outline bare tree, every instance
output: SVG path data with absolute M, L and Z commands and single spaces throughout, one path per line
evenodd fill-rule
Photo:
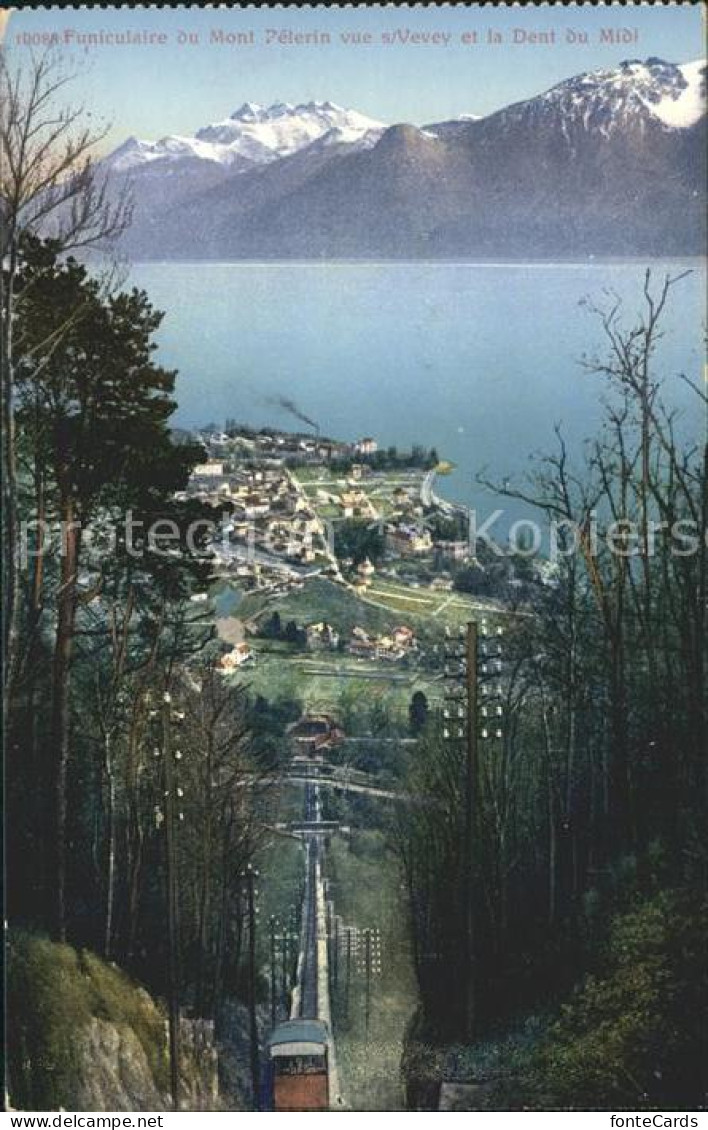
M 668 301 L 680 276 L 654 280 L 646 273 L 641 310 L 631 322 L 614 295 L 606 306 L 590 306 L 599 321 L 603 348 L 583 366 L 603 383 L 604 420 L 599 434 L 571 459 L 559 427 L 555 452 L 539 458 L 523 482 L 498 485 L 480 474 L 479 481 L 496 493 L 522 501 L 547 517 L 558 554 L 552 570 L 543 569 L 529 595 L 531 612 L 506 642 L 504 737 L 479 755 L 476 909 L 481 1016 L 486 992 L 495 1016 L 525 981 L 524 965 L 536 945 L 536 977 L 577 932 L 587 901 L 633 868 L 638 889 L 651 877 L 658 857 L 674 881 L 705 885 L 708 863 L 704 831 L 708 777 L 705 758 L 706 650 L 708 399 L 697 385 L 680 373 L 673 381 L 687 383 L 696 401 L 683 418 L 658 367 L 656 348 L 664 329 Z M 433 1032 L 440 1021 L 451 1031 L 459 984 L 445 982 L 446 966 L 460 967 L 464 939 L 455 910 L 461 786 L 460 767 L 429 730 L 415 754 L 409 781 L 422 802 L 404 814 L 398 842 L 410 904 L 412 941 L 425 1021 Z M 532 922 L 537 941 L 519 940 L 519 931 Z M 550 984 L 557 975 L 547 966 Z
M 231 914 L 241 886 L 239 876 L 266 835 L 262 809 L 274 781 L 270 767 L 262 762 L 248 732 L 243 689 L 227 685 L 214 662 L 203 665 L 190 679 L 183 677 L 177 695 L 186 716 L 182 731 L 184 803 L 186 819 L 182 866 L 186 877 L 184 900 L 188 912 L 184 923 L 194 957 L 194 1004 L 199 1015 L 214 1015 L 224 963 L 223 942 L 228 923 L 223 918 Z

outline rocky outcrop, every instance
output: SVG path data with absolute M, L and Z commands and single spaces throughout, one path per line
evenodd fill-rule
M 122 1111 L 141 1110 L 158 1111 L 171 1109 L 171 1098 L 160 1090 L 147 1056 L 135 1032 L 131 1028 L 94 1017 L 79 1039 L 79 1068 L 78 1109 Z M 218 1057 L 214 1042 L 213 1022 L 183 1019 L 181 1025 L 181 1108 L 190 1111 L 211 1111 L 223 1109 L 219 1094 L 218 1077 Z
M 122 1111 L 137 1110 L 163 1110 L 167 1108 L 165 1097 L 159 1090 L 144 1049 L 134 1031 L 129 1028 L 94 1016 L 78 1038 L 78 1064 L 77 1109 Z
M 168 1033 L 164 1007 L 114 963 L 106 963 L 91 952 L 53 943 L 41 936 L 12 935 L 8 949 L 7 1010 L 8 1044 L 8 1102 L 16 1110 L 160 1111 L 170 1109 Z M 181 1020 L 181 1105 L 184 1110 L 224 1110 L 218 1087 L 218 1061 L 212 1022 L 196 1019 Z

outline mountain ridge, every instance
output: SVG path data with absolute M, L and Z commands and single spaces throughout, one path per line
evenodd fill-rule
M 705 62 L 675 64 L 653 59 L 625 60 L 616 67 L 572 76 L 541 93 L 481 117 L 469 115 L 421 127 L 400 122 L 388 126 L 331 102 L 243 104 L 227 119 L 198 131 L 185 151 L 179 137 L 155 143 L 132 140 L 127 152 L 136 154 L 133 172 L 120 164 L 127 143 L 113 154 L 113 172 L 133 177 L 138 193 L 137 222 L 126 238 L 127 251 L 137 258 L 404 258 L 502 255 L 508 257 L 698 254 L 704 247 Z M 200 156 L 203 145 L 229 149 L 229 160 Z

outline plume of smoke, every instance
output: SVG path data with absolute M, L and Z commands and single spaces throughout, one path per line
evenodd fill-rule
M 287 412 L 295 418 L 312 428 L 318 435 L 320 431 L 319 425 L 304 413 L 299 408 L 291 398 L 281 395 L 277 395 L 268 398 L 269 403 L 273 404 Z

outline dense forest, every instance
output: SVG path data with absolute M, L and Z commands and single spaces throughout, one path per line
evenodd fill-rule
M 629 322 L 618 300 L 595 310 L 600 347 L 584 364 L 605 404 L 605 423 L 580 460 L 571 456 L 558 429 L 556 451 L 537 459 L 529 482 L 494 488 L 534 506 L 541 520 L 554 525 L 557 550 L 553 583 L 537 587 L 532 611 L 504 636 L 481 640 L 480 710 L 483 714 L 474 788 L 466 788 L 466 737 L 450 723 L 446 742 L 441 724 L 427 727 L 415 760 L 410 787 L 428 801 L 399 828 L 399 848 L 409 890 L 421 1004 L 414 1037 L 430 1044 L 488 1038 L 526 1015 L 547 1018 L 546 1038 L 533 1040 L 534 1054 L 517 1057 L 511 1103 L 701 1105 L 706 1088 L 706 909 L 707 849 L 706 698 L 707 464 L 705 391 L 683 375 L 670 379 L 688 383 L 695 407 L 689 422 L 673 410 L 674 391 L 656 361 L 666 304 L 680 300 L 681 275 L 655 278 L 647 271 L 642 314 Z M 465 820 L 472 807 L 471 884 L 468 877 Z M 451 658 L 465 656 L 464 639 L 451 646 Z M 575 993 L 559 1016 L 553 1011 L 573 989 Z
M 122 271 L 104 254 L 88 267 L 75 256 L 98 245 L 105 249 L 130 220 L 129 199 L 110 202 L 89 155 L 100 138 L 68 104 L 60 110 L 69 78 L 51 56 L 43 56 L 29 72 L 2 71 L 3 221 L 3 646 L 7 843 L 7 913 L 11 925 L 114 959 L 161 997 L 173 996 L 197 1016 L 215 1018 L 223 995 L 237 990 L 245 946 L 242 877 L 262 838 L 273 764 L 272 748 L 250 737 L 244 694 L 226 687 L 217 672 L 213 624 L 189 597 L 205 589 L 210 570 L 200 503 L 174 501 L 203 452 L 202 446 L 177 441 L 171 428 L 175 374 L 156 363 L 154 335 L 161 319 L 144 293 L 121 286 Z M 20 1064 L 27 1017 L 10 1009 L 10 1077 Z M 178 884 L 179 907 L 169 905 Z

